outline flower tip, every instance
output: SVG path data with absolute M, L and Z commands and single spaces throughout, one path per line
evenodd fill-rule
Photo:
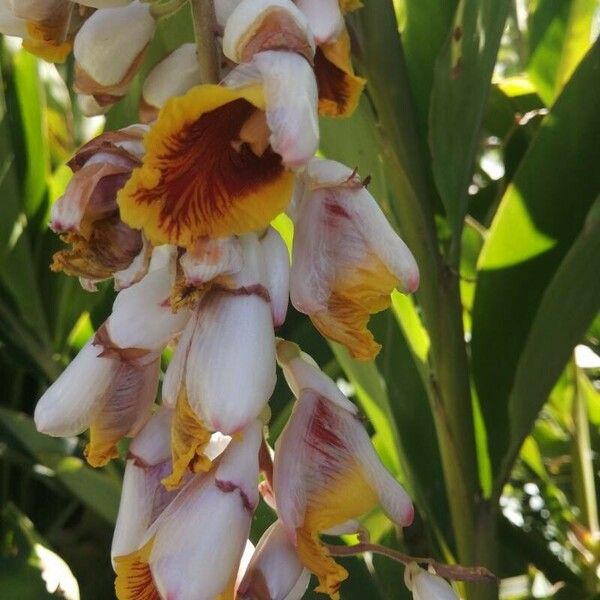
M 292 360 L 301 356 L 301 352 L 299 346 L 296 344 L 287 340 L 281 339 L 277 340 L 276 347 L 276 353 L 278 362 L 285 364 L 289 363 Z
M 420 275 L 419 271 L 416 267 L 413 272 L 407 279 L 405 287 L 406 293 L 409 294 L 416 292 L 419 287 L 420 281 Z

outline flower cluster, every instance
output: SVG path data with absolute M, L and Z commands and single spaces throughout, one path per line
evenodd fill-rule
M 55 255 L 52 269 L 76 276 L 89 291 L 110 278 L 118 292 L 110 316 L 38 402 L 34 418 L 39 431 L 59 437 L 89 432 L 86 460 L 98 467 L 119 456 L 119 441 L 130 437 L 120 510 L 111 551 L 119 599 L 301 599 L 313 574 L 318 580 L 317 590 L 335 599 L 347 574 L 320 536 L 358 532 L 360 517 L 378 505 L 398 527 L 410 525 L 414 506 L 403 489 L 381 464 L 355 406 L 297 345 L 274 334 L 285 321 L 289 300 L 327 338 L 344 345 L 356 360 L 373 360 L 380 348 L 368 328 L 369 316 L 390 306 L 392 290 L 412 293 L 420 280 L 414 258 L 387 220 L 355 169 L 315 156 L 319 143 L 319 116 L 342 117 L 353 113 L 365 82 L 353 72 L 344 13 L 358 7 L 356 2 L 329 0 L 216 0 L 214 5 L 223 70 L 221 83 L 202 83 L 195 44 L 184 44 L 158 63 L 144 80 L 139 124 L 101 135 L 79 149 L 69 164 L 74 174 L 63 196 L 53 205 L 51 226 L 69 246 Z M 155 3 L 123 0 L 1 0 L 0 30 L 23 37 L 25 47 L 48 60 L 63 60 L 72 48 L 75 61 L 75 89 L 87 114 L 99 114 L 123 97 L 141 64 L 156 27 Z M 278 363 L 297 401 L 273 452 L 267 443 L 270 399 L 276 383 Z M 261 495 L 277 516 L 254 549 L 248 540 L 251 520 Z M 285 211 L 295 224 L 290 250 L 270 221 Z M 429 576 L 413 570 L 406 583 L 422 598 Z M 161 357 L 168 346 L 175 348 L 161 383 Z

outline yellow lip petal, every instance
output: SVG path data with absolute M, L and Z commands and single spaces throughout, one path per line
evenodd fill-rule
M 209 471 L 212 462 L 204 453 L 204 449 L 210 440 L 211 434 L 194 412 L 190 406 L 185 391 L 182 390 L 176 404 L 176 409 L 173 419 L 171 433 L 172 467 L 172 473 L 161 482 L 169 490 L 177 489 L 181 484 L 187 469 L 195 473 Z
M 149 542 L 140 549 L 127 555 L 115 558 L 115 569 L 116 573 L 115 590 L 118 600 L 162 600 L 154 583 L 148 562 L 154 542 L 154 537 Z
M 319 112 L 322 116 L 337 117 L 346 117 L 351 115 L 356 108 L 365 85 L 366 80 L 355 75 L 351 60 L 350 40 L 347 30 L 344 29 L 338 38 L 332 43 L 321 45 L 317 50 L 314 61 L 319 93 Z
M 141 229 L 154 244 L 170 243 L 188 247 L 199 236 L 222 237 L 233 234 L 240 234 L 264 227 L 284 209 L 290 199 L 294 176 L 281 164 L 281 157 L 268 148 L 261 154 L 255 154 L 250 145 L 239 136 L 243 126 L 256 111 L 265 108 L 262 87 L 254 85 L 234 90 L 216 85 L 201 85 L 192 89 L 183 97 L 171 99 L 160 112 L 158 120 L 145 139 L 146 154 L 142 166 L 134 171 L 126 186 L 119 192 L 118 200 L 123 220 L 134 228 Z

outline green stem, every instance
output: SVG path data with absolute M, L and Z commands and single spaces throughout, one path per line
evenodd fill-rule
M 190 0 L 193 21 L 194 33 L 197 46 L 197 50 L 198 64 L 202 83 L 218 83 L 220 78 L 219 59 L 218 48 L 216 38 L 216 21 L 214 9 L 213 0 Z

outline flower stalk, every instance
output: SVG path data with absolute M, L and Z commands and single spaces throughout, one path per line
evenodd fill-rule
M 219 57 L 216 39 L 216 20 L 213 0 L 190 0 L 195 40 L 197 45 L 197 51 L 198 65 L 202 83 L 217 83 L 220 79 Z

